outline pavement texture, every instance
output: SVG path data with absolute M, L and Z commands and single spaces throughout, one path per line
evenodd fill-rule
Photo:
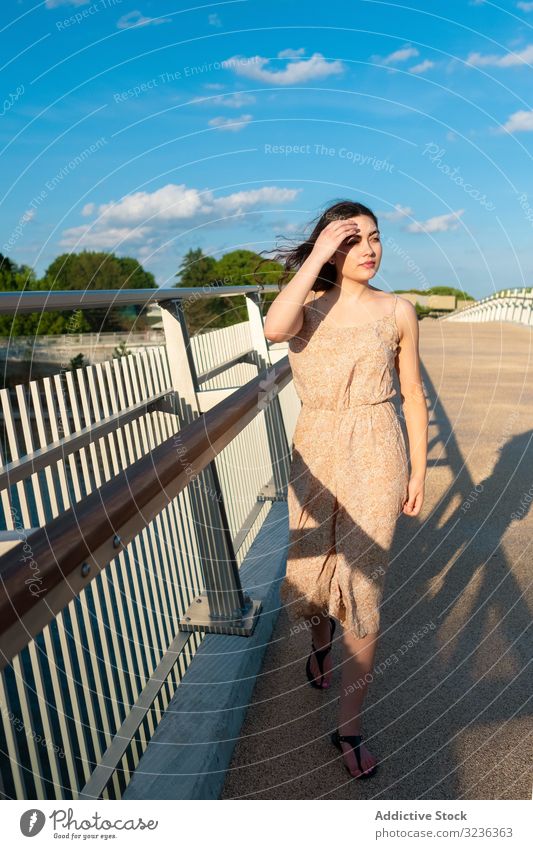
M 425 319 L 420 325 L 420 349 L 430 420 L 425 502 L 419 517 L 400 516 L 390 558 L 382 609 L 381 629 L 374 670 L 364 706 L 363 736 L 380 763 L 377 774 L 368 781 L 351 780 L 328 736 L 336 726 L 342 653 L 338 627 L 333 646 L 334 677 L 330 691 L 316 691 L 308 685 L 304 670 L 311 639 L 305 628 L 295 629 L 281 611 L 259 675 L 220 798 L 275 799 L 530 799 L 532 795 L 532 642 L 531 591 L 533 540 L 533 328 L 510 323 L 463 323 Z

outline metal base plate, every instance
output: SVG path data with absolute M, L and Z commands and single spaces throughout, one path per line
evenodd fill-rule
M 262 601 L 252 600 L 246 612 L 240 619 L 213 619 L 210 615 L 208 599 L 205 593 L 195 598 L 178 624 L 178 630 L 190 632 L 201 631 L 209 633 L 245 636 L 251 636 L 254 630 L 260 612 L 262 608 Z

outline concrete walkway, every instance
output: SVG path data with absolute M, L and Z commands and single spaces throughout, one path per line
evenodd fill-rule
M 365 704 L 363 731 L 369 747 L 381 762 L 380 770 L 369 782 L 351 781 L 328 737 L 336 722 L 341 656 L 339 641 L 334 644 L 335 672 L 331 691 L 322 693 L 309 687 L 303 672 L 311 638 L 305 631 L 291 635 L 285 611 L 280 614 L 226 778 L 222 798 L 285 799 L 531 799 L 532 780 L 532 685 L 531 587 L 533 544 L 533 328 L 507 323 L 459 323 L 425 320 L 420 326 L 423 373 L 430 412 L 428 473 L 424 509 L 418 518 L 400 517 L 387 576 L 376 668 L 390 659 L 386 672 L 375 672 Z

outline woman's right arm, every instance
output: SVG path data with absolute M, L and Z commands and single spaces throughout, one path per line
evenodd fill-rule
M 292 279 L 283 289 L 270 306 L 264 324 L 264 335 L 269 341 L 276 342 L 286 341 L 299 332 L 303 323 L 303 306 L 309 298 L 310 292 L 323 266 L 331 257 L 345 239 L 358 234 L 359 227 L 353 219 L 344 219 L 331 222 L 321 231 L 311 252 Z
M 303 323 L 303 305 L 309 298 L 311 290 L 323 266 L 322 261 L 311 253 L 288 284 L 283 289 L 270 306 L 264 322 L 264 334 L 267 339 L 273 342 L 281 342 L 286 341 L 299 332 Z

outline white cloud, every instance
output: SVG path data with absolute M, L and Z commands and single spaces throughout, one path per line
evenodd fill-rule
M 82 225 L 78 227 L 70 228 L 64 231 L 59 243 L 61 247 L 72 249 L 114 249 L 117 245 L 134 244 L 146 240 L 150 231 L 149 227 L 141 228 L 103 228 L 97 227 L 91 229 L 90 225 Z
M 196 189 L 187 188 L 184 184 L 177 185 L 171 183 L 153 192 L 140 191 L 123 197 L 120 201 L 101 204 L 98 208 L 98 215 L 101 223 L 110 224 L 138 224 L 150 219 L 161 222 L 167 222 L 182 219 L 189 219 L 199 214 L 208 212 L 213 206 L 211 192 L 201 193 Z
M 305 227 L 295 222 L 273 221 L 271 224 L 272 229 L 278 231 L 282 231 L 286 233 L 296 233 L 301 234 L 303 241 L 305 238 Z M 265 226 L 261 223 L 260 226 L 262 228 Z
M 528 12 L 533 11 L 533 2 L 519 2 L 516 4 L 518 8 L 526 12 Z
M 140 11 L 134 10 L 122 16 L 117 23 L 117 28 L 122 29 L 145 26 L 153 24 L 154 25 L 172 22 L 170 18 L 153 18 L 144 16 Z
M 457 229 L 459 225 L 459 218 L 464 213 L 465 209 L 461 209 L 454 212 L 430 218 L 423 222 L 414 222 L 408 225 L 407 231 L 416 233 L 423 232 L 427 233 L 444 232 Z
M 271 60 L 262 56 L 245 57 L 238 55 L 224 61 L 231 63 L 227 66 L 237 74 L 248 78 L 275 85 L 294 85 L 316 79 L 320 79 L 331 75 L 344 72 L 345 68 L 342 62 L 337 60 L 329 61 L 320 53 L 315 53 L 308 59 L 298 59 L 304 49 L 294 50 L 289 49 L 278 52 L 278 58 L 288 58 L 289 60 L 285 68 L 281 70 L 274 70 L 270 64 Z
M 409 68 L 410 73 L 422 73 L 431 68 L 436 64 L 430 60 L 425 60 L 420 63 Z
M 236 92 L 232 94 L 218 96 L 211 102 L 230 108 L 238 108 L 255 103 L 256 99 L 253 95 L 240 92 Z
M 503 126 L 501 132 L 507 131 L 511 132 L 516 132 L 533 131 L 533 111 L 519 110 L 511 115 Z
M 300 190 L 286 189 L 275 187 L 263 187 L 255 190 L 246 190 L 234 193 L 225 197 L 221 198 L 216 201 L 217 209 L 222 210 L 234 210 L 246 207 L 267 204 L 275 205 L 281 203 L 292 201 Z
M 190 103 L 206 103 L 211 106 L 213 105 L 239 109 L 245 106 L 255 103 L 256 99 L 254 96 L 246 93 L 238 92 L 228 92 L 227 94 L 215 96 L 194 98 Z
M 210 26 L 218 27 L 222 27 L 222 23 L 218 14 L 217 13 L 213 13 L 208 16 L 208 22 Z
M 220 130 L 226 131 L 239 132 L 248 124 L 252 121 L 252 115 L 248 114 L 244 114 L 237 118 L 230 118 L 222 116 L 218 116 L 208 121 L 208 124 Z
M 466 63 L 478 67 L 486 66 L 505 67 L 510 67 L 527 64 L 533 61 L 533 43 L 517 52 L 510 52 L 503 55 L 472 53 L 466 58 Z
M 300 48 L 295 50 L 295 49 L 288 48 L 281 51 L 277 54 L 279 58 L 297 58 L 302 55 L 305 55 L 305 48 Z
M 81 214 L 84 216 L 88 216 L 93 214 L 96 208 L 94 203 L 86 203 L 82 209 Z
M 212 192 L 170 183 L 153 192 L 140 191 L 123 197 L 117 202 L 110 202 L 98 205 L 88 204 L 84 207 L 83 214 L 97 213 L 93 223 L 67 229 L 62 233 L 61 246 L 71 248 L 113 248 L 119 243 L 136 244 L 158 243 L 166 238 L 169 230 L 173 232 L 182 225 L 189 226 L 191 222 L 212 218 L 223 218 L 229 214 L 243 215 L 246 210 L 256 207 L 276 206 L 293 201 L 301 190 L 268 186 L 235 192 L 221 197 L 214 197 Z
M 402 206 L 399 204 L 395 204 L 393 212 L 384 212 L 380 216 L 388 220 L 393 221 L 398 220 L 404 217 L 412 215 L 413 209 L 407 206 Z
M 404 47 L 385 56 L 381 61 L 384 64 L 390 64 L 396 62 L 403 61 L 419 55 L 419 50 L 408 45 L 405 45 Z
M 46 8 L 50 9 L 55 8 L 61 6 L 65 6 L 69 5 L 78 7 L 83 5 L 87 5 L 91 0 L 46 0 Z

